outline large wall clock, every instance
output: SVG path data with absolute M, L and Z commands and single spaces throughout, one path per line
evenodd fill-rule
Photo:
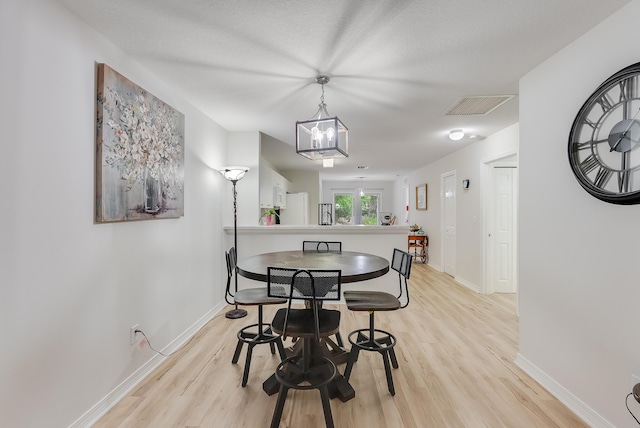
M 618 204 L 640 204 L 640 62 L 619 71 L 602 83 L 589 97 L 579 111 L 572 125 L 569 137 L 568 152 L 570 165 L 580 185 L 589 193 L 602 201 Z

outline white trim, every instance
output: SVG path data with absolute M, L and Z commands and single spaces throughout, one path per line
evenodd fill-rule
M 456 276 L 454 280 L 464 286 L 477 293 L 480 293 L 480 288 L 475 284 L 471 282 Z
M 529 361 L 520 354 L 518 354 L 515 360 L 516 365 L 524 371 L 573 412 L 591 427 L 596 428 L 615 428 L 615 426 L 608 421 L 585 403 L 579 399 L 568 390 Z
M 156 353 L 144 364 L 79 418 L 68 427 L 71 428 L 80 428 L 89 427 L 94 424 L 143 380 L 149 375 L 167 358 Z M 168 354 L 178 349 L 192 337 L 218 313 L 225 307 L 225 303 L 222 302 L 209 311 L 163 349 L 162 353 Z

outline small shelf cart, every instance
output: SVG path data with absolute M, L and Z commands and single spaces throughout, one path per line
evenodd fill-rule
M 424 234 L 418 234 L 413 232 L 408 235 L 408 251 L 412 256 L 415 260 L 419 260 L 425 265 L 428 261 L 428 236 Z

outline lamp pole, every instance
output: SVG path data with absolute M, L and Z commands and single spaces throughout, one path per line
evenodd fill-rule
M 236 185 L 239 180 L 243 178 L 245 174 L 250 168 L 245 167 L 235 166 L 233 167 L 226 167 L 218 171 L 225 177 L 225 178 L 232 183 L 233 195 L 233 205 L 234 227 L 234 247 L 236 251 L 236 255 L 238 254 L 237 229 L 237 194 Z M 244 317 L 248 314 L 246 310 L 238 308 L 238 304 L 235 304 L 235 308 L 226 312 L 225 316 L 228 318 L 235 319 Z M 235 279 L 234 293 L 237 293 L 238 289 L 238 273 L 237 266 L 233 266 L 235 270 L 234 275 Z

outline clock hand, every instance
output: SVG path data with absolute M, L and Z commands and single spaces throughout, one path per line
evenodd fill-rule
M 627 133 L 635 122 L 635 118 L 637 117 L 640 112 L 640 107 L 638 110 L 631 120 L 629 124 L 618 139 L 616 143 L 610 148 L 610 152 L 614 151 L 621 141 L 625 138 Z

